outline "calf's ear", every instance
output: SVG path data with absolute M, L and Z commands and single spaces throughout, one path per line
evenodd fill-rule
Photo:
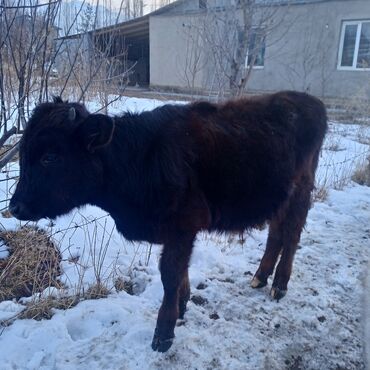
M 79 134 L 85 147 L 90 153 L 94 153 L 95 151 L 108 145 L 111 141 L 113 137 L 115 126 L 114 119 L 108 116 L 101 114 L 91 114 L 82 122 L 79 128 Z

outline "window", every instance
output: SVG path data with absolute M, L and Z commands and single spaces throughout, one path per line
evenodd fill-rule
M 370 70 L 370 19 L 365 21 L 353 21 L 343 22 L 341 35 L 339 55 L 338 65 L 338 69 L 347 70 Z
M 202 9 L 207 9 L 207 0 L 199 0 L 199 8 Z
M 249 40 L 247 55 L 246 60 L 246 68 L 252 65 L 253 68 L 264 68 L 265 44 L 265 38 L 264 34 L 262 30 L 252 30 Z

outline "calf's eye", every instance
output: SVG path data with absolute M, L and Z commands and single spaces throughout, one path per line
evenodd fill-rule
M 47 153 L 43 155 L 41 159 L 41 163 L 45 166 L 58 163 L 60 162 L 61 158 L 58 154 L 54 153 Z

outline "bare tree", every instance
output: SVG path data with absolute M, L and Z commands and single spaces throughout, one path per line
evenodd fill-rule
M 17 0 L 13 2 L 1 0 L 0 11 L 0 58 L 1 66 L 0 71 L 1 123 L 0 132 L 2 136 L 0 143 L 4 144 L 12 134 L 21 132 L 24 128 L 27 117 L 30 111 L 30 102 L 40 101 L 48 95 L 48 82 L 51 69 L 51 58 L 54 40 L 58 31 L 54 26 L 54 22 L 61 1 L 50 1 L 46 3 L 42 3 L 37 0 Z M 16 145 L 4 153 L 0 161 L 0 167 L 6 164 L 18 150 Z
M 321 14 L 322 21 L 318 22 L 317 17 L 314 17 L 312 11 L 307 11 L 297 19 L 297 25 L 304 28 L 299 30 L 301 36 L 300 41 L 296 46 L 285 53 L 283 52 L 281 58 L 280 63 L 284 71 L 283 76 L 291 86 L 291 88 L 309 92 L 313 89 L 311 85 L 313 80 L 320 80 L 320 91 L 315 91 L 314 93 L 323 97 L 326 95 L 326 89 L 332 75 L 332 70 L 327 62 L 329 57 L 330 51 L 326 46 L 334 37 L 334 29 L 324 22 L 328 17 L 326 13 Z M 301 22 L 304 17 L 305 22 Z
M 112 99 L 118 98 L 129 81 L 129 77 L 135 67 L 135 64 L 129 64 L 127 59 L 128 48 L 123 39 L 119 34 L 119 30 L 113 28 L 107 31 L 95 29 L 92 25 L 92 30 L 88 31 L 91 27 L 90 22 L 95 22 L 92 15 L 94 13 L 89 12 L 90 18 L 85 18 L 85 31 L 66 40 L 61 40 L 62 45 L 57 62 L 61 77 L 60 93 L 72 96 L 75 101 L 84 101 L 88 99 L 100 101 L 101 109 L 106 110 L 108 106 L 112 103 Z M 113 92 L 117 95 L 115 98 L 111 96 Z
M 94 8 L 83 1 L 78 9 L 69 14 L 69 25 L 64 24 L 63 37 L 58 37 L 62 17 L 66 16 L 61 11 L 61 0 L 50 0 L 46 3 L 42 0 L 0 0 L 0 159 L 0 168 L 4 167 L 18 151 L 18 140 L 33 107 L 37 104 L 50 99 L 50 95 L 61 95 L 74 90 L 76 100 L 85 100 L 87 94 L 104 96 L 103 107 L 110 104 L 108 90 L 115 83 L 123 86 L 127 75 L 124 60 L 125 50 L 118 51 L 112 49 L 114 34 L 102 47 L 98 47 L 92 31 L 105 21 L 98 5 Z M 18 134 L 10 146 L 4 146 L 14 134 Z M 74 36 L 74 30 L 79 30 L 80 34 Z M 67 90 L 72 84 L 74 89 Z M 117 75 L 118 65 L 121 66 Z M 82 50 L 88 53 L 83 55 Z
M 147 2 L 150 3 L 150 11 L 153 11 L 157 9 L 167 5 L 175 1 L 176 0 L 152 0 Z
M 279 8 L 272 1 L 243 0 L 219 1 L 216 5 L 213 1 L 202 5 L 203 11 L 198 22 L 190 26 L 196 29 L 202 40 L 203 59 L 208 60 L 208 65 L 212 65 L 208 73 L 208 85 L 211 90 L 216 90 L 221 100 L 226 93 L 236 97 L 244 94 L 251 75 L 255 67 L 262 67 L 267 40 L 274 31 L 284 23 L 284 12 L 279 12 Z M 196 37 L 192 37 L 193 49 L 198 45 L 199 41 Z
M 124 19 L 127 20 L 139 17 L 143 15 L 144 13 L 144 8 L 146 4 L 145 4 L 143 0 L 121 0 L 121 8 L 123 12 L 124 16 Z
M 190 20 L 186 23 L 183 23 L 183 33 L 185 44 L 185 57 L 184 61 L 180 56 L 178 64 L 181 67 L 180 76 L 184 81 L 192 97 L 197 93 L 197 80 L 199 77 L 200 72 L 204 70 L 207 63 L 204 53 L 202 35 L 199 31 L 199 18 L 197 17 Z

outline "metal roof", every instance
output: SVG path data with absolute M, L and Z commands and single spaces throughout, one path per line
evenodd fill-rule
M 91 31 L 94 35 L 98 35 L 111 32 L 122 34 L 129 38 L 144 38 L 149 37 L 149 14 L 127 21 L 119 23 L 109 26 L 101 28 Z
M 96 36 L 101 35 L 108 33 L 114 32 L 116 34 L 121 34 L 128 38 L 149 38 L 149 14 L 130 20 L 122 22 L 90 31 L 83 33 L 75 34 L 61 37 L 58 39 L 75 39 L 87 34 Z
M 151 16 L 162 15 L 170 15 L 184 12 L 185 13 L 204 12 L 204 9 L 195 8 L 190 10 L 181 10 L 181 5 L 185 4 L 187 0 L 177 0 L 153 12 L 137 18 L 87 32 L 88 34 L 97 35 L 101 35 L 112 32 L 123 35 L 128 38 L 145 38 L 149 37 L 149 19 Z M 278 6 L 285 5 L 300 5 L 314 3 L 334 2 L 341 1 L 353 1 L 351 0 L 255 0 L 260 5 L 274 5 Z M 62 37 L 58 39 L 69 39 L 78 38 L 85 33 L 81 34 L 76 34 Z

